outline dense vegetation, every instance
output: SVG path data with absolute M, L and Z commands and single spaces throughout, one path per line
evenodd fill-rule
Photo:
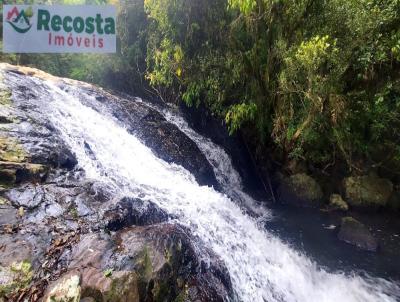
M 169 102 L 183 101 L 190 105 L 196 106 L 202 103 L 214 114 L 224 120 L 230 132 L 240 131 L 252 146 L 258 158 L 262 158 L 269 148 L 283 164 L 293 159 L 307 162 L 327 171 L 339 163 L 344 165 L 349 172 L 378 167 L 397 175 L 400 169 L 400 0 L 395 0 L 196 0 L 124 0 L 114 1 L 119 7 L 119 54 L 106 56 L 94 55 L 33 55 L 1 56 L 2 60 L 36 66 L 62 76 L 67 76 L 138 94 L 152 92 Z

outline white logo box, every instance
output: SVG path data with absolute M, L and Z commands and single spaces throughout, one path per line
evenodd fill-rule
M 111 5 L 3 5 L 3 52 L 8 53 L 116 53 L 116 7 Z

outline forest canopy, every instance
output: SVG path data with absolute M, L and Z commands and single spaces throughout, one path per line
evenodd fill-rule
M 86 3 L 111 3 L 118 5 L 118 53 L 114 55 L 1 55 L 1 60 L 19 64 L 31 65 L 59 75 L 95 83 L 110 88 L 142 96 L 156 95 L 168 102 L 184 102 L 191 106 L 203 105 L 225 123 L 231 133 L 240 132 L 261 158 L 267 150 L 273 150 L 279 161 L 302 160 L 323 169 L 342 161 L 348 170 L 359 170 L 366 166 L 382 168 L 397 174 L 400 168 L 400 0 L 330 0 L 326 1 L 304 0 L 160 0 L 104 1 L 86 1 Z M 85 1 L 40 1 L 44 3 L 85 3 Z M 39 1 L 15 1 L 35 4 Z

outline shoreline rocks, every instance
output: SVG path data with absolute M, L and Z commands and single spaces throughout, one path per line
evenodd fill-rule
M 393 183 L 389 180 L 372 175 L 366 175 L 362 176 L 348 177 L 344 179 L 343 183 L 345 195 L 346 200 L 350 206 L 360 209 L 365 210 L 376 210 L 382 208 L 386 206 L 393 191 Z
M 315 179 L 308 175 L 304 173 L 298 173 L 282 179 L 281 184 L 278 190 L 278 196 L 282 202 L 287 203 L 298 206 L 314 207 L 318 207 L 321 203 L 323 198 L 323 194 L 322 190 L 320 186 Z

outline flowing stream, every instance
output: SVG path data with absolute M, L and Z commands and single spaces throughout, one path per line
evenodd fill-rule
M 229 157 L 223 150 L 189 128 L 183 119 L 167 111 L 162 112 L 167 119 L 176 124 L 194 140 L 213 166 L 218 180 L 226 193 L 222 194 L 209 187 L 199 186 L 192 175 L 185 169 L 177 165 L 167 163 L 158 158 L 134 136 L 130 134 L 119 122 L 101 110 L 97 111 L 81 103 L 79 99 L 91 97 L 73 86 L 68 93 L 49 82 L 39 83 L 46 86 L 51 98 L 46 100 L 45 112 L 50 115 L 50 119 L 77 157 L 80 166 L 85 170 L 87 177 L 106 182 L 120 190 L 121 194 L 150 200 L 177 218 L 180 223 L 186 226 L 224 261 L 232 280 L 236 301 L 266 301 L 309 302 L 340 301 L 347 302 L 397 301 L 400 297 L 400 286 L 393 281 L 351 274 L 327 272 L 316 263 L 258 225 L 256 219 L 248 215 L 239 204 L 244 202 L 258 211 L 264 211 L 264 217 L 272 214 L 260 207 L 248 195 L 243 192 L 240 177 L 233 167 Z M 88 154 L 85 145 L 90 145 L 91 154 Z

